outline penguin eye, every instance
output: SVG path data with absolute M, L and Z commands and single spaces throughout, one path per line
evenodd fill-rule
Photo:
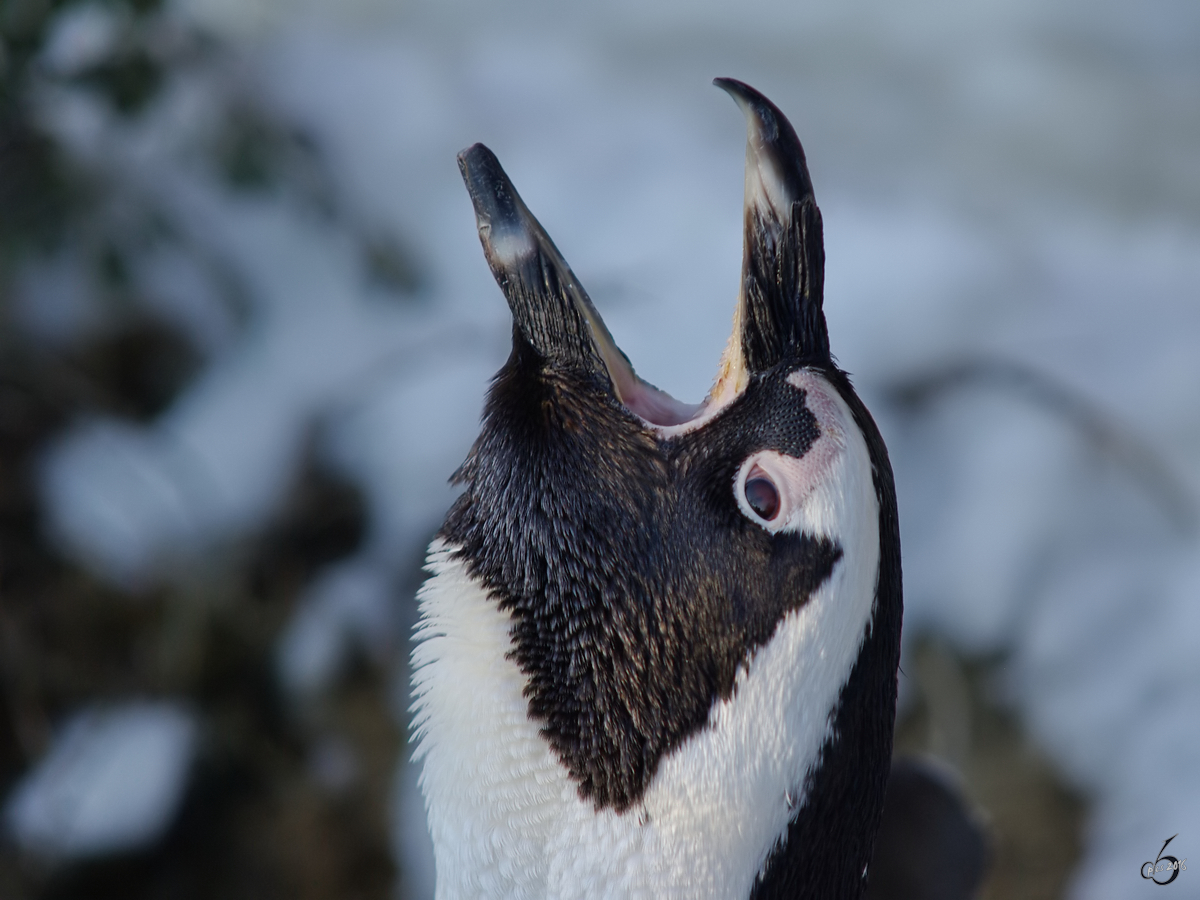
M 763 470 L 759 469 L 747 478 L 744 489 L 745 498 L 749 506 L 765 521 L 771 521 L 778 514 L 780 507 L 780 497 L 778 489 Z

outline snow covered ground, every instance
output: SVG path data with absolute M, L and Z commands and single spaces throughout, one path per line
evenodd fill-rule
M 251 288 L 253 327 L 213 345 L 212 367 L 148 428 L 91 420 L 66 433 L 44 459 L 43 490 L 63 544 L 113 579 L 137 583 L 179 559 L 234 539 L 267 519 L 312 427 L 327 454 L 368 492 L 373 531 L 361 556 L 315 585 L 279 649 L 284 683 L 309 692 L 331 677 L 344 644 L 378 632 L 389 578 L 437 524 L 452 495 L 445 482 L 474 438 L 485 383 L 506 355 L 509 314 L 483 260 L 454 154 L 477 140 L 489 144 L 564 253 L 641 375 L 686 401 L 703 397 L 728 332 L 740 265 L 743 120 L 710 78 L 731 74 L 760 88 L 789 115 L 806 147 L 827 236 L 826 308 L 834 351 L 875 411 L 890 445 L 901 498 L 909 635 L 933 630 L 964 651 L 1009 654 L 1008 688 L 1027 726 L 1069 780 L 1093 799 L 1085 857 L 1072 883 L 1075 898 L 1127 898 L 1146 888 L 1137 868 L 1168 834 L 1183 855 L 1200 834 L 1200 403 L 1200 7 L 1187 0 L 1007 2 L 625 3 L 589 8 L 552 4 L 424 3 L 186 0 L 183 8 L 242 47 L 245 78 L 275 106 L 313 131 L 352 207 L 408 238 L 429 276 L 420 303 L 391 303 L 365 281 L 337 230 L 284 200 L 232 198 L 179 160 L 196 104 L 182 87 L 138 135 L 64 103 L 56 127 L 91 153 L 130 154 L 130 170 L 235 261 Z M 996 360 L 1041 372 L 1094 415 L 1065 419 L 1053 402 L 1003 380 L 959 382 L 913 406 L 897 392 L 934 372 L 972 360 Z M 419 808 L 402 773 L 396 839 L 406 860 L 421 858 Z M 207 302 L 186 296 L 187 274 L 160 260 L 184 310 Z

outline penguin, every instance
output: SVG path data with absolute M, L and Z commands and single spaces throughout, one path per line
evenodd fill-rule
M 887 450 L 873 419 L 832 356 L 823 311 L 824 237 L 804 152 L 791 124 L 774 104 L 745 83 L 723 77 L 713 82 L 736 100 L 747 120 L 743 267 L 732 332 L 710 393 L 700 405 L 683 404 L 639 378 L 556 246 L 524 204 L 492 151 L 478 143 L 458 155 L 486 260 L 513 314 L 512 352 L 489 386 L 479 436 L 452 480 L 462 488 L 429 550 L 413 653 L 413 743 L 434 848 L 438 898 L 859 898 L 864 891 L 886 788 L 892 747 L 902 611 L 901 559 L 895 490 Z
M 900 754 L 893 759 L 880 829 L 877 838 L 865 900 L 969 900 L 977 896 L 994 856 L 993 842 L 982 814 L 974 808 L 962 787 L 959 774 L 945 762 L 931 756 Z

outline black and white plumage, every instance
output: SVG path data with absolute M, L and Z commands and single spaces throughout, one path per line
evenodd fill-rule
M 831 358 L 822 305 L 824 251 L 820 219 L 800 142 L 781 112 L 748 85 L 717 79 L 745 111 L 748 123 L 743 281 L 730 340 L 712 391 L 700 407 L 685 406 L 637 378 L 554 244 L 523 204 L 492 152 L 478 144 L 459 156 L 488 262 L 513 312 L 513 349 L 488 393 L 481 434 L 455 478 L 464 488 L 430 550 L 414 656 L 415 736 L 437 868 L 438 897 L 844 898 L 860 896 L 879 820 L 891 751 L 902 602 L 896 496 L 886 449 L 869 414 Z

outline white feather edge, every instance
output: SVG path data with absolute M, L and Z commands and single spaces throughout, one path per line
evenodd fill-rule
M 707 725 L 662 760 L 641 804 L 621 814 L 580 799 L 575 785 L 528 715 L 524 675 L 511 659 L 510 619 L 454 555 L 456 548 L 435 539 L 426 566 L 432 575 L 419 592 L 421 614 L 413 657 L 414 757 L 423 761 L 421 780 L 435 852 L 438 900 L 465 898 L 746 898 L 770 851 L 784 838 L 792 810 L 804 801 L 803 784 L 833 726 L 831 713 L 857 656 L 873 606 L 879 550 L 877 505 L 868 450 L 844 400 L 817 372 L 803 371 L 793 374 L 791 383 L 808 391 L 825 439 L 841 446 L 816 448 L 829 459 L 825 477 L 804 494 L 803 507 L 788 525 L 840 540 L 845 556 L 805 606 L 789 614 L 738 675 L 733 695 L 712 708 Z

